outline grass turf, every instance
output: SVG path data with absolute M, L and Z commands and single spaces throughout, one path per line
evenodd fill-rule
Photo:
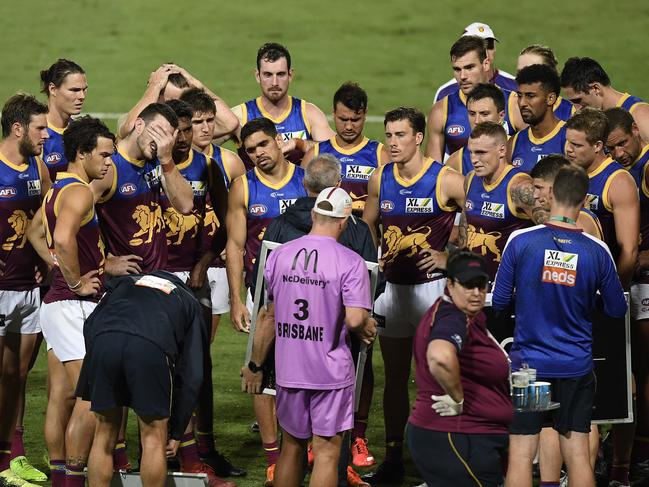
M 313 2 L 209 2 L 64 0 L 54 3 L 43 0 L 0 1 L 0 26 L 5 42 L 0 80 L 1 101 L 17 91 L 39 92 L 38 72 L 60 57 L 72 58 L 86 69 L 90 86 L 85 108 L 87 112 L 127 112 L 144 89 L 149 72 L 163 62 L 173 61 L 185 67 L 233 105 L 259 94 L 253 75 L 256 50 L 264 42 L 272 40 L 286 44 L 291 50 L 295 72 L 291 93 L 313 102 L 329 113 L 333 92 L 345 80 L 357 81 L 369 92 L 369 113 L 377 116 L 398 105 L 414 105 L 427 112 L 437 86 L 449 79 L 448 50 L 465 25 L 478 20 L 488 22 L 499 38 L 496 66 L 513 73 L 517 52 L 531 42 L 552 45 L 561 63 L 570 55 L 589 56 L 599 60 L 611 76 L 614 87 L 647 98 L 649 93 L 645 80 L 649 78 L 649 63 L 644 62 L 646 51 L 645 33 L 649 3 L 636 0 L 621 2 L 587 0 L 578 3 L 557 0 L 512 2 L 500 0 L 485 2 L 440 0 L 435 2 L 377 0 Z M 263 477 L 263 460 L 257 437 L 247 429 L 253 417 L 249 399 L 240 394 L 238 372 L 245 347 L 245 337 L 234 332 L 225 319 L 213 347 L 216 400 L 215 418 L 219 447 L 238 464 L 249 469 L 249 476 L 238 485 L 259 485 Z M 43 351 L 30 377 L 25 422 L 28 455 L 36 464 L 42 466 L 46 371 Z M 382 363 L 378 352 L 375 356 L 376 392 L 368 433 L 373 450 L 381 459 L 383 428 L 379 394 L 382 389 Z M 366 135 L 381 139 L 381 123 L 368 123 Z M 137 450 L 131 441 L 131 455 Z

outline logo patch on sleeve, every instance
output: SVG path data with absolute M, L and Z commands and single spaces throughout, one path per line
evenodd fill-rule
M 542 282 L 557 284 L 571 287 L 575 286 L 577 274 L 578 254 L 564 252 L 546 249 L 544 256 L 544 265 L 542 273 Z

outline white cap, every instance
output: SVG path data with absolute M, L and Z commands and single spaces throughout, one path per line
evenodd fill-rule
M 314 211 L 319 214 L 331 217 L 340 218 L 344 218 L 352 214 L 352 199 L 346 191 L 338 187 L 328 187 L 320 192 L 315 202 Z M 327 202 L 331 204 L 332 208 L 331 210 L 324 209 L 319 207 L 319 203 Z
M 478 22 L 474 22 L 466 27 L 464 30 L 463 36 L 475 36 L 480 37 L 484 39 L 493 39 L 498 41 L 492 29 L 487 24 Z

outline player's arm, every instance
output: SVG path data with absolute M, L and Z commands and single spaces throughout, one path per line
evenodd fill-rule
M 274 303 L 270 302 L 267 307 L 262 307 L 259 312 L 255 327 L 252 351 L 250 361 L 260 367 L 265 361 L 275 337 L 274 320 Z M 258 394 L 262 392 L 261 387 L 263 376 L 262 371 L 253 373 L 246 363 L 241 369 L 242 383 L 242 391 L 253 394 Z
M 113 188 L 113 186 L 116 182 L 116 177 L 115 172 L 116 170 L 115 165 L 112 161 L 105 175 L 102 179 L 95 179 L 91 181 L 89 185 L 93 195 L 95 203 L 99 201 L 110 192 Z
M 515 177 L 510 186 L 510 196 L 513 203 L 516 207 L 516 210 L 523 213 L 531 219 L 533 219 L 533 211 L 535 202 L 534 197 L 534 191 L 533 180 L 529 175 L 521 173 Z
M 40 157 L 36 158 L 39 167 L 39 171 L 41 184 L 41 195 L 44 197 L 47 193 L 51 187 L 52 183 L 47 167 L 44 162 Z
M 517 132 L 528 126 L 523 120 L 517 101 L 518 96 L 515 92 L 511 92 L 509 99 L 507 100 L 508 106 L 509 119 L 512 125 L 514 130 Z
M 92 192 L 78 184 L 66 190 L 59 198 L 59 210 L 53 235 L 54 246 L 56 253 L 58 266 L 69 288 L 79 296 L 85 296 L 92 295 L 98 292 L 100 285 L 100 281 L 98 277 L 99 269 L 93 270 L 81 276 L 78 256 L 77 235 L 83 219 L 92 209 L 94 205 Z
M 462 153 L 461 149 L 451 154 L 449 158 L 445 162 L 444 164 L 449 167 L 461 174 L 462 172 L 462 159 L 461 157 Z M 463 149 L 468 151 L 468 148 Z
M 625 171 L 620 171 L 614 178 L 610 186 L 608 196 L 613 213 L 617 242 L 620 248 L 617 264 L 618 273 L 624 289 L 629 289 L 634 271 L 638 255 L 638 244 L 640 209 L 639 199 L 637 187 L 631 175 Z
M 328 140 L 335 136 L 335 132 L 331 129 L 324 113 L 317 106 L 312 103 L 306 103 L 306 117 L 310 125 L 312 140 L 318 142 Z
M 242 175 L 246 172 L 244 163 L 241 159 L 236 153 L 226 149 L 221 148 L 221 155 L 224 165 L 227 169 L 229 176 L 229 180 L 233 181 L 237 178 Z
M 232 183 L 228 197 L 228 207 L 226 221 L 228 238 L 226 245 L 226 272 L 230 291 L 231 313 L 231 321 L 235 329 L 239 331 L 249 332 L 250 322 L 250 316 L 240 296 L 244 266 L 243 261 L 247 230 L 247 210 L 245 203 L 244 186 L 246 182 L 244 178 L 239 177 Z
M 649 104 L 643 103 L 637 105 L 632 114 L 638 128 L 640 132 L 641 137 L 645 143 L 649 143 Z
M 601 279 L 599 285 L 599 289 L 600 293 L 602 310 L 607 316 L 619 318 L 623 317 L 627 311 L 627 304 L 624 296 L 624 292 L 611 254 L 607 251 L 601 253 L 602 257 L 600 266 Z
M 192 187 L 185 179 L 178 170 L 172 158 L 172 150 L 177 133 L 177 130 L 172 133 L 170 133 L 161 128 L 150 125 L 146 127 L 157 146 L 157 154 L 160 165 L 162 169 L 162 186 L 170 202 L 176 211 L 184 215 L 190 214 L 194 206 L 193 198 L 194 199 Z
M 376 321 L 370 315 L 369 311 L 364 308 L 345 306 L 345 324 L 349 330 L 357 334 L 362 341 L 370 345 L 376 336 Z
M 136 104 L 127 114 L 123 121 L 119 124 L 117 134 L 119 140 L 124 138 L 134 129 L 135 122 L 139 115 L 149 104 L 158 102 L 161 93 L 167 84 L 169 75 L 180 72 L 178 68 L 170 64 L 164 64 L 152 72 L 149 78 L 145 92 Z
M 190 86 L 201 89 L 211 97 L 214 102 L 216 111 L 215 116 L 215 123 L 214 138 L 220 138 L 231 134 L 236 131 L 239 125 L 239 120 L 222 99 L 208 88 L 199 80 L 182 67 L 178 67 L 179 71 L 185 78 Z
M 311 160 L 315 157 L 315 146 L 313 146 L 307 151 L 300 162 L 300 166 L 304 168 L 306 168 Z
M 39 256 L 47 265 L 48 269 L 52 268 L 54 264 L 46 242 L 46 235 L 42 215 L 42 208 L 39 208 L 35 213 L 26 231 L 26 235 L 30 243 Z
M 592 236 L 600 240 L 603 240 L 603 233 L 598 219 L 592 217 L 588 214 L 582 211 L 580 211 L 576 224 L 583 232 Z
M 514 144 L 517 139 L 516 135 L 508 138 L 506 146 L 507 151 L 506 154 L 506 161 L 511 164 L 513 151 L 514 149 Z
M 214 139 L 214 142 L 220 145 L 229 139 L 233 139 L 235 143 L 240 143 L 240 135 L 241 129 L 244 124 L 243 118 L 244 104 L 241 104 L 231 108 L 231 111 L 236 118 L 238 122 L 237 126 L 234 131 L 232 131 L 230 135 Z
M 375 247 L 379 245 L 379 241 L 377 232 L 379 223 L 380 212 L 379 203 L 380 175 L 381 171 L 377 170 L 371 174 L 368 184 L 368 195 L 364 209 L 362 219 L 368 224 Z
M 457 238 L 455 245 L 460 249 L 466 249 L 468 242 L 468 223 L 466 215 L 466 207 L 464 206 L 461 211 L 458 223 Z M 465 175 L 463 183 L 463 190 L 466 198 L 467 190 L 468 192 L 469 177 Z
M 441 100 L 433 105 L 429 113 L 427 124 L 427 132 L 428 138 L 425 151 L 425 155 L 439 161 L 443 161 L 444 153 L 444 146 L 445 142 L 444 129 L 445 107 L 444 100 Z

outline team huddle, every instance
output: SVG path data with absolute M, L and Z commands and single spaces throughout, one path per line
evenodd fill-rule
M 45 435 L 52 487 L 109 486 L 113 471 L 131 470 L 124 441 L 129 407 L 136 412 L 142 445 L 139 469 L 144 486 L 165 485 L 167 468 L 206 475 L 210 487 L 237 485 L 229 479 L 247 474 L 217 450 L 214 437 L 214 388 L 209 348 L 223 314 L 228 313 L 236 331 L 254 333 L 250 361 L 241 369 L 243 391 L 250 392 L 266 461 L 266 486 L 299 486 L 311 468 L 310 486 L 400 485 L 404 478 L 404 441 L 427 486 L 532 486 L 534 460 L 538 455 L 541 485 L 594 485 L 600 433 L 591 423 L 594 393 L 591 313 L 597 309 L 616 319 L 628 313 L 623 291 L 629 291 L 637 421 L 613 426 L 613 460 L 603 474 L 611 486 L 629 486 L 649 460 L 649 367 L 642 361 L 649 347 L 649 103 L 613 88 L 601 64 L 590 58 L 569 58 L 561 71 L 551 48 L 534 44 L 520 51 L 516 77 L 495 68 L 496 37 L 487 24 L 473 23 L 449 49 L 453 79 L 439 88 L 427 117 L 417 108 L 399 107 L 384 114 L 385 142 L 371 140 L 363 134 L 369 97 L 357 83 L 345 82 L 333 94 L 333 131 L 322 109 L 288 93 L 293 74 L 290 52 L 281 44 L 266 43 L 257 52 L 256 75 L 262 94 L 232 108 L 185 69 L 166 63 L 151 73 L 144 95 L 119 122 L 116 135 L 99 119 L 81 115 L 89 84 L 84 69 L 62 58 L 40 73 L 45 104 L 30 94 L 16 93 L 2 107 L 0 164 L 0 481 L 22 487 L 48 478 L 27 461 L 22 441 L 27 377 L 43 341 L 47 348 L 48 384 Z M 383 403 L 386 455 L 375 470 L 360 476 L 355 468 L 376 465 L 365 439 L 373 393 L 372 345 L 377 335 L 385 368 Z M 561 407 L 550 413 L 514 412 L 510 397 L 510 371 L 529 367 L 552 386 L 552 397 Z M 517 319 L 509 358 L 488 332 L 489 324 L 512 310 Z M 411 406 L 407 387 L 414 357 L 418 398 Z M 259 261 L 263 240 L 283 244 L 269 253 L 262 269 Z M 379 263 L 379 284 L 373 293 L 367 263 Z M 487 292 L 493 292 L 492 306 L 484 309 Z M 221 146 L 231 140 L 237 152 Z M 253 331 L 252 309 L 259 309 Z

